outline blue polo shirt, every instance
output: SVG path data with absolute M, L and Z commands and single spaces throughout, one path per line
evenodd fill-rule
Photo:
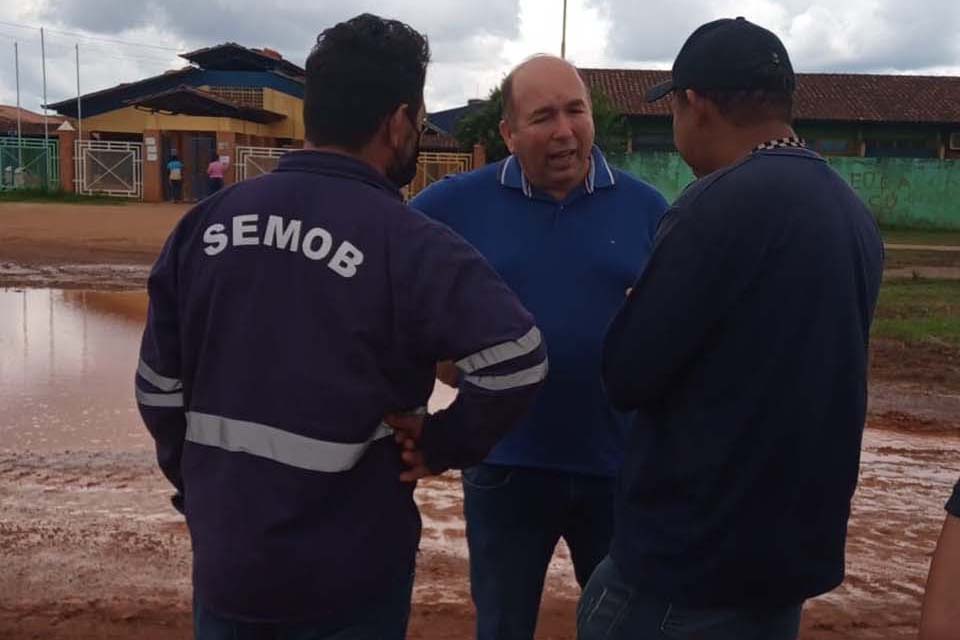
M 535 316 L 549 350 L 550 372 L 533 408 L 526 418 L 495 447 L 486 461 L 492 464 L 548 469 L 612 477 L 619 473 L 630 415 L 614 411 L 605 397 L 600 376 L 602 342 L 607 326 L 624 301 L 626 290 L 634 284 L 652 249 L 655 230 L 668 204 L 654 188 L 610 166 L 599 149 L 594 147 L 590 172 L 584 182 L 561 202 L 531 186 L 515 156 L 469 173 L 454 175 L 434 184 L 415 198 L 411 205 L 452 228 L 480 251 Z

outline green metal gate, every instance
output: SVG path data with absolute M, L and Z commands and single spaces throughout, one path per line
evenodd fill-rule
M 35 189 L 46 188 L 54 190 L 60 188 L 59 163 L 59 144 L 55 138 L 46 142 L 42 139 L 28 138 L 19 139 L 15 137 L 0 137 L 0 190 L 7 190 L 23 188 L 31 188 Z

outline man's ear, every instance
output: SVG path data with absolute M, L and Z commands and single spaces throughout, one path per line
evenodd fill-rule
M 513 136 L 513 132 L 509 122 L 505 117 L 499 124 L 499 130 L 502 138 L 507 148 L 512 155 L 514 153 Z
M 409 116 L 409 105 L 405 103 L 399 105 L 385 120 L 385 129 L 384 133 L 387 141 L 392 147 L 401 147 L 405 138 L 405 131 L 410 121 Z
M 686 100 L 697 122 L 706 122 L 714 120 L 720 115 L 715 103 L 702 95 L 691 89 L 684 90 Z

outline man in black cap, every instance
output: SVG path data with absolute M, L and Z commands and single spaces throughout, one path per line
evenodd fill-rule
M 847 522 L 857 478 L 867 395 L 868 339 L 882 274 L 883 247 L 874 218 L 849 186 L 818 155 L 806 149 L 791 127 L 795 79 L 787 53 L 776 35 L 739 17 L 704 24 L 690 36 L 676 59 L 670 81 L 649 91 L 648 100 L 671 96 L 676 147 L 698 177 L 665 215 L 650 261 L 609 329 L 604 346 L 602 373 L 607 393 L 616 409 L 637 412 L 620 481 L 611 554 L 598 567 L 585 590 L 578 611 L 579 639 L 674 638 L 786 640 L 796 638 L 804 600 L 835 588 L 843 579 Z

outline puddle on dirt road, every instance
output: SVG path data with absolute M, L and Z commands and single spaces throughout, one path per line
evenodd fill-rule
M 0 450 L 132 449 L 150 446 L 149 438 L 140 421 L 133 398 L 133 379 L 147 301 L 145 292 L 60 291 L 46 289 L 0 290 Z
M 116 292 L 39 289 L 0 289 L 0 451 L 56 451 L 68 449 L 84 449 L 125 451 L 152 447 L 152 443 L 140 420 L 133 397 L 133 384 L 141 334 L 146 315 L 147 297 L 144 292 Z M 431 401 L 431 409 L 447 405 L 454 397 L 451 389 L 439 387 Z

